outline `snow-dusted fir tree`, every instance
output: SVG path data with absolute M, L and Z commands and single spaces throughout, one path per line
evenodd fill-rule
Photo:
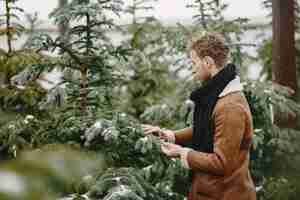
M 25 29 L 24 34 L 26 34 L 27 38 L 23 45 L 22 46 L 23 49 L 27 48 L 32 40 L 35 36 L 36 35 L 41 31 L 39 30 L 40 26 L 43 22 L 40 20 L 37 12 L 33 12 L 35 13 L 25 13 L 25 19 L 27 24 L 28 22 L 28 28 Z
M 114 200 L 119 199 L 140 199 L 141 195 L 137 188 L 142 186 L 144 191 L 143 199 L 182 199 L 181 195 L 172 193 L 173 182 L 172 178 L 176 175 L 184 174 L 180 167 L 180 162 L 168 164 L 169 160 L 160 150 L 160 140 L 155 136 L 145 136 L 138 121 L 124 113 L 115 113 L 115 108 L 111 106 L 113 90 L 120 79 L 117 75 L 119 58 L 127 54 L 122 47 L 116 47 L 111 41 L 111 31 L 116 31 L 117 27 L 112 19 L 107 16 L 112 12 L 118 15 L 121 9 L 122 1 L 77 1 L 73 0 L 64 7 L 57 10 L 50 15 L 60 24 L 62 19 L 70 22 L 70 28 L 68 32 L 69 40 L 65 41 L 60 37 L 53 39 L 45 34 L 40 36 L 32 42 L 38 49 L 47 50 L 59 50 L 55 65 L 45 65 L 41 63 L 40 67 L 49 68 L 58 65 L 79 74 L 79 78 L 74 77 L 65 81 L 72 82 L 67 85 L 68 97 L 67 106 L 70 110 L 51 110 L 47 118 L 36 120 L 32 124 L 24 125 L 24 120 L 20 120 L 20 129 L 8 129 L 14 126 L 5 126 L 2 132 L 9 131 L 13 133 L 28 133 L 28 127 L 33 136 L 34 143 L 40 145 L 44 143 L 70 143 L 79 145 L 83 148 L 103 153 L 109 166 L 114 167 L 112 175 L 108 170 L 103 176 L 98 177 L 94 187 L 88 189 L 86 195 L 93 199 L 101 198 Z M 130 173 L 124 174 L 118 173 L 123 170 L 118 168 L 132 168 L 141 178 L 137 180 Z M 135 45 L 124 45 L 125 48 L 136 49 L 140 52 L 144 52 L 142 40 Z M 156 38 L 148 38 L 143 34 L 143 39 L 149 39 L 154 44 L 149 44 L 147 54 L 154 47 L 158 47 Z M 104 185 L 102 183 L 113 182 L 117 179 L 121 180 L 114 185 Z M 152 24 L 150 19 L 148 30 L 156 26 L 156 22 Z M 144 58 L 142 54 L 137 55 L 139 59 Z M 120 191 L 113 196 L 112 192 Z M 123 101 L 120 96 L 118 101 Z M 7 141 L 7 137 L 2 137 Z
M 10 85 L 10 78 L 18 71 L 16 68 L 21 66 L 13 66 L 9 65 L 10 59 L 12 56 L 14 50 L 13 45 L 13 40 L 16 39 L 16 36 L 21 34 L 24 29 L 24 28 L 20 23 L 20 12 L 23 13 L 23 9 L 15 6 L 17 5 L 14 4 L 18 1 L 5 0 L 1 0 L 0 2 L 2 7 L 4 8 L 4 14 L 0 15 L 0 36 L 4 38 L 5 36 L 7 49 L 1 49 L 0 54 L 1 58 L 0 62 L 1 66 L 0 71 L 2 76 L 1 77 L 3 84 L 8 85 Z
M 125 25 L 127 38 L 122 44 L 128 48 L 132 49 L 132 53 L 127 62 L 122 65 L 127 78 L 126 82 L 120 92 L 124 99 L 121 105 L 122 109 L 138 118 L 144 111 L 147 107 L 161 101 L 164 95 L 167 95 L 166 90 L 169 94 L 172 92 L 171 79 L 169 71 L 170 64 L 167 58 L 168 56 L 165 30 L 166 30 L 162 23 L 152 15 L 153 7 L 157 1 L 153 0 L 149 1 L 143 0 L 134 0 L 126 7 L 125 11 L 131 23 Z
M 119 29 L 111 15 L 119 16 L 123 2 L 110 0 L 105 1 L 74 0 L 50 13 L 50 17 L 54 19 L 55 23 L 60 25 L 70 23 L 68 32 L 54 39 L 47 35 L 42 35 L 36 40 L 34 45 L 45 50 L 53 51 L 58 50 L 62 59 L 58 64 L 61 68 L 71 70 L 73 75 L 70 80 L 66 80 L 67 84 L 67 89 L 69 96 L 69 103 L 70 107 L 77 109 L 79 115 L 87 115 L 97 111 L 100 107 L 111 106 L 111 100 L 112 96 L 111 89 L 116 83 L 115 80 L 119 78 L 113 66 L 115 62 L 126 54 L 126 51 L 120 47 L 115 46 L 112 42 L 109 34 Z M 65 39 L 67 36 L 68 40 Z
M 40 77 L 40 73 L 32 73 L 33 69 L 26 69 L 27 67 L 37 63 L 47 58 L 29 49 L 22 48 L 18 49 L 15 44 L 15 42 L 24 32 L 25 28 L 20 21 L 24 13 L 23 9 L 17 6 L 18 0 L 1 0 L 0 3 L 4 13 L 0 15 L 0 36 L 5 41 L 4 45 L 4 49 L 0 49 L 0 109 L 8 111 L 15 111 L 34 112 L 34 106 L 38 103 L 45 92 L 35 81 Z

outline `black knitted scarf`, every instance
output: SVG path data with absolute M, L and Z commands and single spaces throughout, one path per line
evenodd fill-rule
M 194 149 L 202 152 L 211 153 L 213 152 L 213 129 L 212 112 L 217 101 L 219 95 L 230 81 L 234 79 L 237 74 L 236 67 L 234 64 L 227 64 L 223 69 L 210 79 L 201 87 L 196 89 L 190 94 L 190 98 L 195 104 L 194 108 L 193 119 L 193 134 L 191 143 L 188 146 Z

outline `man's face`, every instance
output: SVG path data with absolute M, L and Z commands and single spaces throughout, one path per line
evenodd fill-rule
M 191 60 L 192 64 L 192 69 L 193 79 L 196 80 L 200 80 L 204 81 L 209 79 L 211 75 L 210 72 L 210 70 L 207 64 L 204 60 L 204 59 L 199 58 L 197 54 L 194 50 L 191 50 L 190 55 Z

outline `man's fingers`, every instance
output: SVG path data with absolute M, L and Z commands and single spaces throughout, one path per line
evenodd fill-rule
M 151 126 L 152 127 L 147 127 L 143 128 L 143 130 L 145 134 L 149 134 L 155 132 L 159 132 L 160 128 L 159 127 L 155 127 Z
M 170 147 L 170 143 L 166 142 L 163 142 L 162 145 L 163 147 L 168 148 Z
M 149 126 L 142 126 L 143 129 L 148 129 L 152 127 Z
M 141 125 L 143 129 L 160 129 L 158 128 L 160 127 L 151 125 L 143 124 Z
M 165 134 L 159 133 L 159 137 L 162 139 L 168 139 L 168 138 Z
M 167 147 L 163 146 L 161 148 L 164 153 L 168 155 L 170 154 L 170 151 Z
M 144 132 L 145 135 L 148 135 L 152 132 Z
M 144 128 L 151 128 L 155 126 L 144 124 L 140 125 Z
M 143 129 L 150 129 L 154 127 L 148 126 L 142 126 Z
M 146 128 L 142 130 L 147 131 L 151 130 L 153 129 L 147 128 Z
M 147 135 L 152 133 L 156 131 L 150 130 L 146 131 L 143 133 Z

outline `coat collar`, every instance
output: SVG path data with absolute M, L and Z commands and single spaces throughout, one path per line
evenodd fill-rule
M 238 91 L 242 91 L 243 90 L 243 86 L 240 81 L 240 77 L 238 76 L 235 77 L 235 78 L 228 83 L 224 89 L 219 95 L 218 97 L 222 97 L 232 92 Z
M 196 103 L 196 102 L 203 105 L 207 105 L 210 102 L 216 101 L 218 97 L 220 93 L 221 93 L 231 80 L 235 79 L 237 75 L 236 70 L 236 66 L 233 64 L 229 63 L 220 71 L 210 79 L 206 80 L 201 87 L 197 88 L 191 92 L 190 97 L 191 100 Z

